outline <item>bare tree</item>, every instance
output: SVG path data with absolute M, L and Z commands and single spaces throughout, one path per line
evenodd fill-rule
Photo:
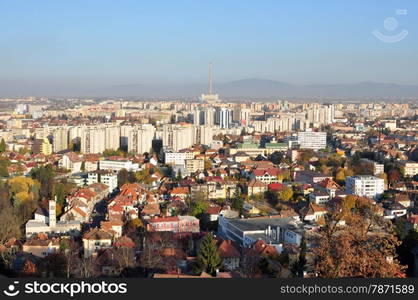
M 120 248 L 113 249 L 112 252 L 114 256 L 114 258 L 117 262 L 117 266 L 118 268 L 117 273 L 121 273 L 124 269 L 131 268 L 136 266 L 136 260 L 134 254 L 134 252 L 132 248 L 124 247 L 118 247 Z
M 167 232 L 159 232 L 155 233 L 149 234 L 144 237 L 144 243 L 143 250 L 140 257 L 140 265 L 147 269 L 153 269 L 159 267 L 163 261 L 163 253 L 164 249 L 175 246 L 171 239 L 171 234 Z
M 11 238 L 14 237 L 19 238 L 21 234 L 20 229 L 20 225 L 11 207 L 6 207 L 0 211 L 0 218 L 2 225 L 1 223 L 0 230 L 0 244 L 3 244 Z
M 260 257 L 256 251 L 253 248 L 243 249 L 243 254 L 241 257 L 241 266 L 239 270 L 240 273 L 242 277 L 247 278 L 254 278 L 258 271 L 259 271 L 259 267 L 258 266 L 260 261 Z
M 95 277 L 96 273 L 97 273 L 96 270 L 97 265 L 95 260 L 93 257 L 89 257 L 87 258 L 83 257 L 80 261 L 79 265 L 78 272 L 80 278 L 90 278 Z
M 66 271 L 66 277 L 69 278 L 73 276 L 76 276 L 77 272 L 77 269 L 73 267 L 79 265 L 80 265 L 80 256 L 81 246 L 74 240 L 64 240 L 61 242 L 60 249 L 67 260 Z

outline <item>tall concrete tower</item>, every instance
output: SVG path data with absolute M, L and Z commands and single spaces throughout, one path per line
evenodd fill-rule
M 209 64 L 208 84 L 208 94 L 202 94 L 200 98 L 201 101 L 204 102 L 212 103 L 213 102 L 219 102 L 219 98 L 217 94 L 213 94 L 213 80 L 212 78 L 213 72 L 212 70 L 213 66 L 211 62 Z
M 49 201 L 49 226 L 53 228 L 54 227 L 56 226 L 56 196 L 55 199 Z
M 208 78 L 209 82 L 208 87 L 208 94 L 211 95 L 212 95 L 213 84 L 212 81 L 212 64 L 210 61 L 209 66 L 209 74 Z

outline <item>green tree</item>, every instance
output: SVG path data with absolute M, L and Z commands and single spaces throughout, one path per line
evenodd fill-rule
M 55 184 L 53 190 L 53 195 L 57 197 L 57 203 L 62 207 L 64 207 L 65 203 L 65 198 L 75 186 L 74 184 L 67 182 L 65 180 Z
M 241 193 L 241 191 L 239 187 L 237 187 L 235 191 L 233 196 L 232 207 L 233 208 L 237 210 L 238 210 L 241 214 L 243 210 L 244 200 L 244 199 Z
M 188 213 L 193 216 L 197 216 L 198 217 L 205 213 L 209 206 L 209 204 L 204 193 L 205 192 L 197 192 L 193 197 L 193 198 L 186 199 L 186 203 L 188 204 Z
M 105 149 L 103 153 L 103 156 L 107 157 L 112 156 L 123 156 L 124 152 L 120 150 L 106 149 Z
M 285 187 L 280 191 L 278 192 L 277 196 L 277 200 L 286 202 L 292 199 L 292 198 L 294 194 L 292 187 Z
M 53 168 L 51 164 L 48 164 L 48 165 L 35 168 L 31 170 L 30 174 L 31 178 L 40 182 L 41 186 L 39 193 L 40 197 L 43 198 L 51 199 L 53 195 L 54 178 L 55 174 Z
M 304 149 L 300 155 L 300 160 L 304 162 L 307 162 L 314 157 L 315 153 L 313 150 L 309 149 L 305 150 Z
M 1 153 L 6 151 L 6 144 L 4 139 L 2 138 L 0 142 L 0 153 Z
M 215 275 L 216 271 L 221 265 L 221 258 L 218 251 L 215 240 L 212 234 L 208 233 L 203 239 L 201 243 L 199 251 L 197 255 L 198 271 L 204 271 L 211 275 Z
M 0 158 L 0 177 L 9 177 L 9 174 L 7 169 L 10 165 L 11 164 L 9 160 L 7 159 Z
M 119 188 L 129 181 L 128 179 L 129 175 L 128 171 L 125 169 L 121 169 L 118 173 L 117 177 L 118 181 L 118 186 Z

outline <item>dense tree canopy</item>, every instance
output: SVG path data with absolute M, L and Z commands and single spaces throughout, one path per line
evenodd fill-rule
M 337 209 L 332 213 L 326 217 L 325 224 L 319 232 L 316 242 L 318 246 L 313 249 L 315 260 L 315 270 L 320 277 L 330 278 L 351 277 L 364 277 L 368 278 L 397 277 L 401 274 L 404 268 L 399 263 L 396 258 L 395 248 L 400 244 L 398 240 L 394 234 L 392 224 L 378 215 L 376 206 L 370 201 L 366 199 L 357 198 L 354 208 L 350 211 Z

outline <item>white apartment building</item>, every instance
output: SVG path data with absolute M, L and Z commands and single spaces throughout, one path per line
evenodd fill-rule
M 232 122 L 232 110 L 224 107 L 220 107 L 216 113 L 217 117 L 217 123 L 219 124 L 220 128 L 228 129 L 230 126 Z
M 149 124 L 145 124 L 138 127 L 135 127 L 130 130 L 128 134 L 128 151 L 133 152 L 138 154 L 149 153 L 152 148 L 152 142 L 155 136 L 156 129 L 153 125 Z
M 298 142 L 300 146 L 301 149 L 311 149 L 316 151 L 321 149 L 325 149 L 326 148 L 327 140 L 327 136 L 326 132 L 320 132 L 307 131 L 303 132 L 298 132 Z
M 100 161 L 99 162 L 99 169 L 102 170 L 108 170 L 112 171 L 116 173 L 123 169 L 125 169 L 128 171 L 138 171 L 139 169 L 139 164 L 135 163 L 131 163 L 133 162 L 129 160 L 102 160 Z
M 118 126 L 108 126 L 110 127 L 105 127 L 105 149 L 116 150 L 120 148 L 120 127 Z
M 202 117 L 204 113 L 199 109 L 197 108 L 193 110 L 193 123 L 196 127 L 197 126 L 201 125 L 202 121 Z
M 185 160 L 190 160 L 194 159 L 195 155 L 194 152 L 190 152 L 186 151 L 176 152 L 169 151 L 165 152 L 165 163 L 168 164 L 178 165 L 185 166 Z
M 93 184 L 96 183 L 101 183 L 107 185 L 109 188 L 109 192 L 113 191 L 117 188 L 118 184 L 117 174 L 108 171 L 102 170 L 96 170 L 98 171 L 90 172 L 88 174 L 87 181 L 87 185 Z
M 376 199 L 384 192 L 384 179 L 373 176 L 367 175 L 355 175 L 357 176 L 347 177 L 346 180 L 346 192 L 349 194 L 353 194 L 359 196 L 363 196 Z
M 83 132 L 85 128 L 84 126 L 74 126 L 69 128 L 69 142 L 77 138 L 81 138 Z
M 191 147 L 194 143 L 194 126 L 185 126 L 174 124 L 165 124 L 163 127 L 162 138 L 163 142 L 163 146 L 174 151 L 177 151 Z
M 204 125 L 209 126 L 213 126 L 214 124 L 214 118 L 215 112 L 213 108 L 209 107 L 204 110 Z
M 105 128 L 97 127 L 87 127 L 82 130 L 81 137 L 81 152 L 84 154 L 94 154 L 103 153 L 106 148 L 106 142 L 105 144 L 106 137 L 106 133 Z
M 209 126 L 196 126 L 195 129 L 195 136 L 194 144 L 198 144 L 210 146 L 212 142 L 213 138 L 213 128 Z

